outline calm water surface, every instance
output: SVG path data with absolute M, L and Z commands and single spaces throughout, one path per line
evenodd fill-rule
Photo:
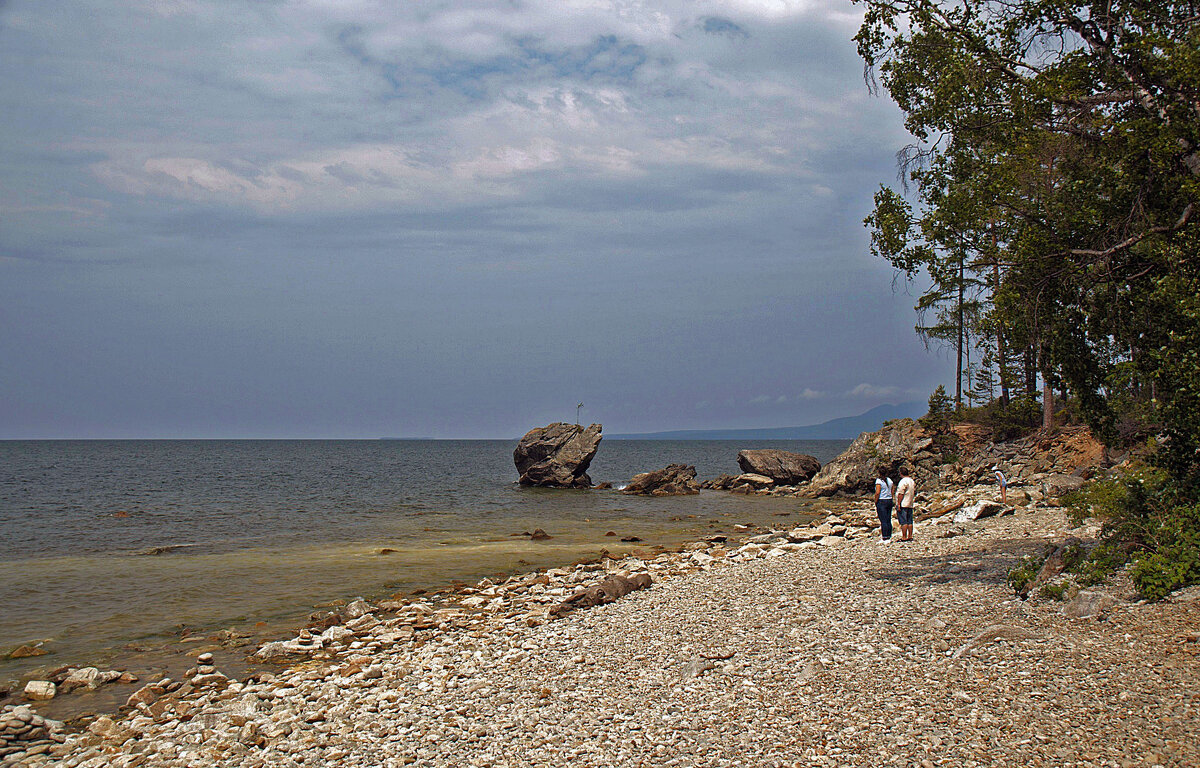
M 807 512 L 804 502 L 706 492 L 698 496 L 656 499 L 624 496 L 614 491 L 565 491 L 519 488 L 511 458 L 515 441 L 0 441 L 0 652 L 25 642 L 44 641 L 58 663 L 84 661 L 106 648 L 136 640 L 176 636 L 186 627 L 208 628 L 301 618 L 322 602 L 358 595 L 370 597 L 560 564 L 636 546 L 672 545 L 740 523 L 790 525 Z M 842 451 L 850 441 L 607 441 L 603 442 L 590 471 L 593 481 L 623 484 L 635 473 L 679 462 L 695 465 L 701 478 L 737 472 L 736 455 L 740 449 L 772 447 L 812 454 L 824 463 Z M 541 527 L 554 537 L 537 543 L 510 535 Z M 0 675 L 14 677 L 34 662 L 0 662 Z M 641 536 L 642 545 L 620 545 L 618 537 Z

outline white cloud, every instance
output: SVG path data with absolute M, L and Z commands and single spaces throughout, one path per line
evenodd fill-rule
M 893 397 L 900 393 L 899 387 L 887 385 L 885 386 L 866 383 L 861 383 L 846 392 L 846 396 L 867 399 Z
M 311 0 L 282 4 L 143 0 L 143 4 L 101 16 L 105 30 L 88 38 L 95 64 L 79 83 L 80 93 L 109 92 L 107 106 L 72 143 L 108 157 L 91 164 L 96 178 L 120 193 L 284 211 L 327 207 L 371 210 L 414 201 L 444 206 L 529 192 L 523 177 L 618 177 L 634 180 L 663 166 L 693 173 L 722 172 L 809 180 L 811 189 L 835 199 L 841 184 L 813 168 L 813 158 L 836 147 L 870 145 L 879 127 L 864 115 L 882 105 L 867 103 L 852 45 L 844 39 L 843 6 L 808 0 L 569 0 L 530 0 L 517 5 L 497 0 L 469 0 L 441 6 L 373 0 Z M 849 68 L 838 68 L 820 53 L 803 53 L 834 34 Z M 708 34 L 700 20 L 716 18 L 745 31 L 744 37 Z

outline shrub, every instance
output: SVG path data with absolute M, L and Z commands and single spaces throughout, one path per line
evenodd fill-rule
M 1200 502 L 1186 506 L 1175 506 L 1159 519 L 1157 528 L 1149 533 L 1149 551 L 1139 554 L 1131 573 L 1132 579 L 1140 594 L 1150 600 L 1159 600 L 1176 589 L 1195 583 L 1200 583 Z
M 1130 552 L 1118 542 L 1111 540 L 1102 542 L 1091 550 L 1072 570 L 1075 575 L 1076 582 L 1083 587 L 1096 585 L 1104 582 L 1118 569 L 1125 565 L 1130 560 Z
M 1062 582 L 1057 584 L 1045 584 L 1039 591 L 1039 595 L 1043 598 L 1058 601 L 1064 600 L 1070 584 L 1069 582 Z
M 1049 555 L 1048 551 L 1039 556 L 1033 555 L 1024 557 L 1016 567 L 1009 571 L 1005 579 L 1017 595 L 1023 593 L 1028 585 L 1037 575 Z
M 1077 522 L 1090 513 L 1103 521 L 1101 543 L 1071 569 L 1080 575 L 1080 584 L 1095 584 L 1132 559 L 1131 578 L 1139 593 L 1148 600 L 1159 600 L 1176 589 L 1200 582 L 1200 503 L 1184 498 L 1177 485 L 1161 470 L 1143 467 L 1121 476 L 1098 481 L 1067 497 L 1070 513 Z

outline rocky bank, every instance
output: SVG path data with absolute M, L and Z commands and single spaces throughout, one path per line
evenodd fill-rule
M 842 513 L 801 528 L 758 535 L 735 547 L 709 541 L 647 560 L 607 561 L 483 582 L 440 600 L 355 605 L 356 617 L 322 632 L 301 632 L 284 654 L 293 665 L 279 673 L 235 682 L 202 662 L 174 692 L 160 680 L 133 696 L 125 718 L 104 718 L 38 752 L 9 750 L 2 765 L 135 766 L 706 766 L 888 765 L 1181 766 L 1199 764 L 1200 589 L 1192 588 L 1156 605 L 1136 601 L 1124 578 L 1065 603 L 1015 597 L 1004 576 L 1020 557 L 1071 535 L 1087 541 L 1099 528 L 1092 520 L 1077 528 L 1054 506 L 1001 507 L 992 517 L 955 522 L 956 511 L 918 522 L 915 543 L 881 545 L 870 528 L 869 504 L 855 501 Z M 616 575 L 644 585 L 615 601 L 554 617 L 556 606 Z M 965 492 L 964 506 L 987 501 L 994 487 Z M 1096 612 L 1071 608 L 1100 594 Z M 929 494 L 921 504 L 927 513 L 946 499 Z M 23 712 L 10 721 L 18 731 L 29 723 Z

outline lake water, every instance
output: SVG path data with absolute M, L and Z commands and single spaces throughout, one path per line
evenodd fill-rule
M 24 643 L 43 641 L 57 663 L 80 663 L 121 644 L 178 636 L 186 630 L 296 621 L 330 600 L 361 595 L 369 598 L 563 564 L 609 552 L 616 554 L 661 545 L 669 547 L 743 523 L 784 527 L 805 519 L 807 501 L 706 492 L 696 497 L 634 498 L 612 491 L 574 491 L 520 488 L 512 460 L 515 441 L 377 441 L 0 441 L 0 653 Z M 843 450 L 850 441 L 606 441 L 589 471 L 594 482 L 625 483 L 633 474 L 678 462 L 695 465 L 701 479 L 737 472 L 736 455 L 740 449 L 770 447 L 811 454 L 825 463 Z M 36 661 L 0 661 L 0 677 L 17 677 Z M 510 535 L 542 527 L 553 539 L 535 542 Z M 622 536 L 639 536 L 642 543 L 620 544 Z

